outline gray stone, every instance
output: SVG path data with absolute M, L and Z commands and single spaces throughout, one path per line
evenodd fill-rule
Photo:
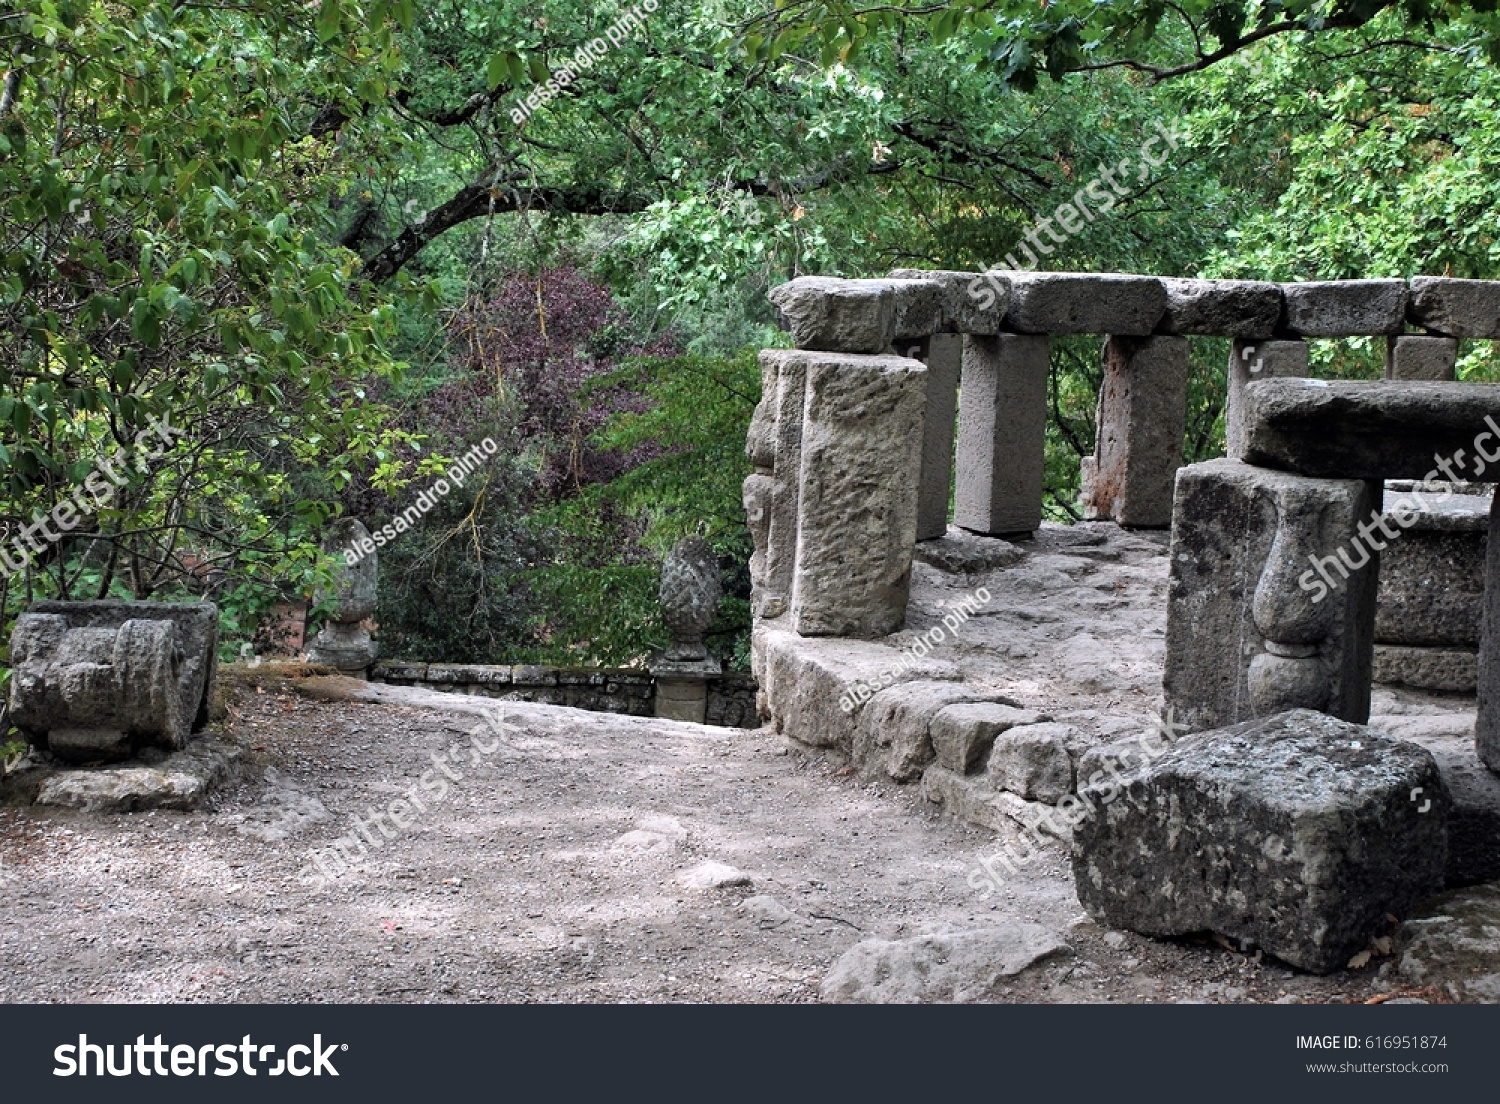
M 899 629 L 905 621 L 915 534 L 927 370 L 918 362 L 893 356 L 869 357 L 823 355 L 809 358 L 802 432 L 796 554 L 791 601 L 792 628 L 805 635 L 881 637 Z
M 699 864 L 683 874 L 679 880 L 682 885 L 691 889 L 709 890 L 752 885 L 752 878 L 748 874 L 724 863 L 710 860 Z
M 892 286 L 896 305 L 894 342 L 924 339 L 948 328 L 948 312 L 951 295 L 949 288 L 944 282 L 921 277 L 908 279 L 896 279 L 885 281 Z
M 1047 334 L 1086 333 L 1144 336 L 1151 334 L 1166 311 L 1167 294 L 1159 278 L 1133 275 L 1030 272 L 1007 273 L 1012 295 L 1003 328 L 1018 333 Z
M 330 589 L 320 591 L 314 596 L 317 603 L 332 602 L 329 618 L 315 638 L 307 654 L 307 662 L 332 666 L 347 674 L 363 677 L 378 656 L 378 645 L 361 623 L 375 614 L 377 597 L 377 552 L 364 552 L 362 545 L 370 538 L 366 527 L 357 518 L 345 517 L 332 521 L 322 544 L 323 552 L 336 561 L 335 576 Z M 353 565 L 348 562 L 347 553 L 357 557 Z
M 1452 338 L 1415 335 L 1399 335 L 1388 338 L 1385 378 L 1395 380 L 1420 380 L 1453 381 L 1455 377 L 1458 342 Z
M 861 716 L 854 749 L 855 764 L 871 771 L 883 769 L 892 779 L 902 782 L 915 780 L 936 755 L 930 732 L 932 721 L 946 708 L 956 704 L 978 702 L 994 695 L 972 689 L 958 682 L 924 680 L 909 682 L 881 690 L 866 704 Z
M 989 535 L 1030 533 L 1040 525 L 1044 475 L 1050 342 L 1048 338 L 1006 335 L 995 337 L 966 337 L 964 344 L 953 522 L 960 527 Z
M 1472 694 L 1476 692 L 1478 680 L 1478 653 L 1476 649 L 1465 649 L 1383 644 L 1377 643 L 1374 649 L 1372 678 L 1375 682 L 1441 692 Z
M 918 509 L 917 541 L 925 541 L 943 536 L 946 531 L 952 485 L 955 430 L 963 341 L 959 334 L 933 334 L 928 341 L 924 360 L 927 367 L 926 394 L 923 419 L 923 437 Z
M 1001 803 L 1001 796 L 1014 796 L 997 794 L 983 775 L 968 776 L 935 763 L 927 768 L 922 777 L 920 792 L 925 800 L 943 807 L 947 814 L 962 821 L 999 832 L 1010 830 L 1014 821 Z
M 1009 283 L 1002 279 L 988 280 L 980 273 L 937 270 L 897 269 L 890 273 L 891 280 L 926 280 L 938 283 L 943 290 L 943 322 L 940 329 L 966 334 L 993 335 L 1001 332 L 1001 324 L 1009 304 Z
M 39 805 L 77 809 L 89 812 L 127 813 L 152 809 L 196 810 L 216 789 L 241 776 L 245 766 L 243 749 L 226 741 L 204 739 L 151 765 L 69 769 L 55 773 L 41 781 L 35 802 Z
M 1489 525 L 1485 575 L 1486 583 L 1482 632 L 1478 664 L 1477 692 L 1478 704 L 1475 731 L 1478 756 L 1490 770 L 1500 773 L 1500 494 L 1496 494 L 1492 504 Z
M 1025 558 L 1026 553 L 1017 545 L 1006 540 L 974 534 L 955 526 L 948 526 L 943 536 L 919 543 L 914 550 L 914 558 L 946 573 L 969 575 L 985 574 L 1000 568 L 1011 566 Z
M 1403 737 L 1428 750 L 1437 764 L 1450 801 L 1448 820 L 1448 860 L 1444 883 L 1451 888 L 1500 879 L 1500 777 L 1490 771 L 1479 759 L 1472 740 L 1450 736 L 1413 734 Z M 1424 793 L 1410 795 L 1420 806 L 1430 796 Z
M 673 660 L 662 655 L 654 655 L 649 662 L 649 669 L 654 681 L 654 715 L 660 718 L 698 724 L 706 723 L 710 680 L 722 675 L 722 664 L 716 658 L 708 657 L 697 660 Z
M 772 290 L 769 296 L 799 349 L 857 353 L 881 353 L 889 347 L 896 335 L 896 290 L 890 282 L 807 276 L 797 278 Z
M 1495 456 L 1500 425 L 1491 425 L 1500 415 L 1500 384 L 1404 381 L 1332 381 L 1287 379 L 1256 381 L 1246 388 L 1246 442 L 1244 456 L 1249 463 L 1325 478 L 1391 479 L 1500 479 L 1500 467 L 1475 455 L 1477 439 L 1491 442 L 1484 450 Z M 1444 472 L 1439 461 L 1445 462 L 1452 471 Z
M 962 1002 L 986 997 L 1002 979 L 1012 977 L 1041 961 L 1068 951 L 1068 944 L 1059 935 L 1039 925 L 1019 920 L 993 927 L 920 936 L 899 940 L 868 939 L 855 945 L 834 964 L 819 991 L 823 1001 L 842 1003 L 903 1003 Z
M 1447 854 L 1447 799 L 1435 761 L 1423 748 L 1311 711 L 1299 710 L 1188 738 L 1130 777 L 1112 801 L 1088 787 L 1080 796 L 1098 803 L 1100 812 L 1075 826 L 1073 860 L 1078 895 L 1090 915 L 1110 925 L 1160 937 L 1210 931 L 1253 942 L 1293 965 L 1317 973 L 1332 973 L 1365 947 L 1390 913 L 1402 916 L 1442 886 Z M 1425 811 L 1410 798 L 1416 788 L 1433 797 Z
M 1204 335 L 1238 338 L 1269 338 L 1275 333 L 1283 307 L 1282 288 L 1276 283 L 1239 280 L 1214 280 L 1161 278 L 1167 299 L 1165 312 L 1157 327 L 1159 333 L 1175 335 Z
M 1370 518 L 1374 502 L 1370 485 L 1359 481 L 1314 480 L 1253 467 L 1231 459 L 1186 466 L 1179 474 L 1172 536 L 1163 688 L 1166 704 L 1185 732 L 1211 729 L 1299 705 L 1323 709 L 1350 722 L 1368 719 L 1377 560 L 1363 544 L 1353 544 L 1357 524 Z
M 997 735 L 990 752 L 986 773 L 992 785 L 1028 799 L 1052 804 L 1073 790 L 1073 766 L 1064 743 L 1064 731 L 1068 726 L 1055 723 L 1046 723 L 1011 728 Z
M 1377 643 L 1450 646 L 1478 648 L 1484 601 L 1486 540 L 1483 532 L 1422 529 L 1420 514 L 1414 525 L 1401 532 L 1393 521 L 1388 526 L 1401 534 L 1398 539 L 1386 541 L 1381 553 L 1375 636 Z M 1485 505 L 1477 496 L 1461 496 Z
M 1492 281 L 1456 279 L 1443 277 L 1417 276 L 1410 281 L 1411 295 L 1407 318 L 1413 323 L 1436 333 L 1458 338 L 1500 338 L 1500 283 Z
M 760 354 L 759 363 L 762 374 L 762 396 L 753 416 L 746 447 L 756 471 L 745 481 L 743 493 L 755 550 L 750 561 L 753 610 L 758 617 L 777 617 L 787 612 L 795 564 L 801 471 L 802 422 L 805 404 L 806 375 L 809 364 L 820 359 L 823 354 L 768 349 Z
M 1234 460 L 1242 457 L 1244 444 L 1244 388 L 1252 380 L 1286 377 L 1305 377 L 1309 375 L 1309 350 L 1306 342 L 1299 340 L 1258 340 L 1253 342 L 1236 341 L 1232 347 L 1227 370 L 1227 392 L 1225 416 L 1226 438 L 1226 455 Z
M 1159 336 L 1142 339 L 1110 337 L 1103 348 L 1104 380 L 1099 394 L 1095 454 L 1084 461 L 1083 496 L 1086 519 L 1111 520 L 1126 527 L 1165 528 L 1171 524 L 1174 476 L 1182 461 L 1189 368 L 1188 344 L 1186 338 Z
M 716 617 L 722 590 L 717 556 L 712 546 L 702 536 L 688 536 L 676 544 L 664 562 L 661 571 L 658 598 L 664 620 L 673 637 L 672 644 L 665 650 L 665 659 L 672 661 L 699 661 L 708 657 L 703 637 Z
M 80 762 L 123 757 L 138 747 L 152 745 L 171 750 L 185 747 L 191 733 L 206 723 L 216 667 L 218 612 L 212 603 L 178 604 L 106 600 L 89 602 L 39 601 L 17 619 L 11 639 L 11 721 L 34 742 L 45 742 L 55 754 Z
M 1500 886 L 1490 884 L 1450 893 L 1427 902 L 1418 914 L 1409 919 L 1398 932 L 1398 959 L 1394 973 L 1400 980 L 1420 986 L 1436 986 L 1448 990 L 1461 1000 L 1478 1003 L 1500 1003 Z
M 1285 306 L 1284 328 L 1292 334 L 1308 337 L 1334 337 L 1397 334 L 1405 327 L 1408 290 L 1406 281 L 1397 279 L 1315 281 L 1282 285 Z
M 972 702 L 944 707 L 930 720 L 929 733 L 938 763 L 947 768 L 962 773 L 968 770 L 994 742 L 998 735 L 1018 726 L 1039 724 L 1049 719 L 1040 713 L 1003 702 Z

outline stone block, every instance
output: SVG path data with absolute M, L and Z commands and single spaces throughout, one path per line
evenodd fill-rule
M 1459 342 L 1454 338 L 1413 335 L 1396 335 L 1388 338 L 1385 378 L 1392 380 L 1415 380 L 1454 381 Z
M 1448 693 L 1474 694 L 1477 690 L 1478 670 L 1478 650 L 1474 649 L 1383 644 L 1377 643 L 1374 648 L 1372 678 L 1377 683 Z
M 1409 321 L 1432 332 L 1456 338 L 1500 338 L 1500 282 L 1423 276 L 1417 276 L 1410 281 L 1410 299 L 1407 316 Z
M 1300 378 L 1309 376 L 1309 350 L 1306 342 L 1299 340 L 1258 340 L 1253 342 L 1237 341 L 1233 344 L 1227 371 L 1227 394 L 1225 420 L 1227 457 L 1241 459 L 1244 443 L 1244 388 L 1252 380 L 1286 377 Z
M 1055 803 L 1073 790 L 1073 765 L 1064 743 L 1065 725 L 1044 723 L 1009 728 L 994 739 L 986 769 L 987 776 L 993 786 L 1031 800 Z
M 941 766 L 960 773 L 967 771 L 979 760 L 1001 734 L 1018 726 L 1038 724 L 1048 719 L 1042 714 L 1004 702 L 977 702 L 946 706 L 931 719 L 929 730 L 937 761 Z
M 1335 337 L 1396 334 L 1402 332 L 1406 319 L 1408 289 L 1405 281 L 1398 279 L 1320 281 L 1282 284 L 1285 309 L 1282 327 L 1289 334 L 1306 337 Z
M 1017 271 L 1005 274 L 1012 291 L 1003 329 L 1024 334 L 1094 333 L 1144 337 L 1152 333 L 1165 312 L 1168 295 L 1157 277 L 1131 275 L 1034 272 Z
M 896 335 L 896 292 L 892 284 L 884 281 L 855 280 L 805 275 L 774 288 L 769 295 L 798 349 L 859 353 L 881 353 L 889 347 Z
M 995 696 L 952 681 L 919 680 L 904 683 L 877 692 L 862 710 L 853 755 L 856 765 L 872 772 L 882 770 L 899 783 L 914 780 L 936 756 L 929 726 L 945 708 L 961 703 L 979 702 Z
M 996 337 L 966 337 L 964 343 L 954 506 L 955 525 L 990 536 L 1033 532 L 1041 523 L 1050 342 L 1047 337 L 1004 335 Z
M 1252 381 L 1246 388 L 1244 458 L 1250 463 L 1316 477 L 1340 479 L 1491 480 L 1500 477 L 1500 423 L 1500 384 L 1406 381 L 1333 381 L 1298 379 Z
M 943 290 L 943 318 L 940 330 L 964 334 L 993 335 L 999 333 L 1009 302 L 1009 283 L 1002 278 L 989 280 L 979 273 L 938 270 L 898 269 L 890 273 L 891 280 L 919 279 L 937 282 Z
M 1171 523 L 1174 476 L 1182 461 L 1190 361 L 1186 338 L 1158 336 L 1143 339 L 1112 337 L 1104 344 L 1104 378 L 1098 401 L 1096 448 L 1091 463 L 1086 463 L 1083 493 L 1086 519 L 1111 520 L 1126 527 L 1165 528 Z
M 1420 901 L 1442 888 L 1447 860 L 1448 800 L 1436 762 L 1424 748 L 1308 710 L 1298 710 L 1186 738 L 1112 791 L 1087 788 L 1079 795 L 1099 809 L 1074 827 L 1073 864 L 1078 897 L 1090 915 L 1110 925 L 1161 938 L 1211 931 L 1254 943 L 1294 966 L 1324 975 L 1340 969 L 1386 924 L 1386 915 L 1407 916 Z M 1426 807 L 1410 798 L 1416 789 L 1432 799 Z
M 914 551 L 914 558 L 939 570 L 951 574 L 979 575 L 1020 562 L 1027 555 L 1018 545 L 1002 539 L 977 535 L 955 526 L 949 526 L 942 536 L 918 543 Z
M 802 425 L 800 489 L 798 499 L 796 558 L 791 597 L 792 628 L 805 635 L 880 637 L 898 630 L 904 622 L 910 583 L 912 549 L 915 542 L 927 369 L 918 362 L 893 356 L 873 357 L 825 354 L 809 358 Z
M 1354 537 L 1374 512 L 1374 489 L 1365 482 L 1307 479 L 1223 459 L 1188 466 L 1179 471 L 1172 531 L 1163 689 L 1170 715 L 1189 732 L 1223 726 L 1301 705 L 1359 723 L 1368 719 L 1378 554 Z
M 1478 758 L 1492 771 L 1500 774 L 1500 493 L 1493 498 L 1489 522 L 1486 556 L 1484 609 L 1478 664 L 1478 704 L 1475 730 Z
M 957 334 L 940 333 L 932 335 L 927 344 L 925 360 L 927 370 L 917 528 L 917 541 L 942 537 L 946 533 L 952 485 L 956 418 L 962 356 L 963 338 Z
M 1453 494 L 1445 484 L 1437 490 L 1385 491 L 1385 511 L 1390 528 L 1405 520 L 1398 539 L 1389 541 L 1381 556 L 1375 637 L 1377 643 L 1450 646 L 1474 649 L 1479 645 L 1484 601 L 1486 540 L 1490 500 L 1487 495 Z
M 1258 281 L 1161 278 L 1167 299 L 1165 312 L 1157 327 L 1159 333 L 1175 335 L 1204 335 L 1248 339 L 1268 339 L 1275 333 L 1283 308 L 1282 290 L 1280 284 Z

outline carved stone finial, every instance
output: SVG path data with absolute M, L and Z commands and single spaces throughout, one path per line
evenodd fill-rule
M 710 544 L 703 537 L 693 536 L 680 541 L 668 556 L 662 567 L 659 597 L 664 619 L 673 636 L 673 642 L 664 655 L 668 660 L 701 660 L 708 656 L 703 636 L 714 621 L 722 591 L 717 559 Z

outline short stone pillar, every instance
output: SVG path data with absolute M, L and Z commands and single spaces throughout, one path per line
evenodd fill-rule
M 1479 757 L 1492 772 L 1500 773 L 1500 492 L 1494 496 L 1489 517 L 1486 558 L 1484 606 L 1478 677 L 1478 707 L 1476 723 L 1476 747 Z
M 346 674 L 363 679 L 378 655 L 378 645 L 361 623 L 375 613 L 377 606 L 377 556 L 366 527 L 356 518 L 340 518 L 331 523 L 322 545 L 323 551 L 338 561 L 332 590 L 315 594 L 315 602 L 321 604 L 331 599 L 334 607 L 307 654 L 307 662 L 334 667 Z
M 1371 520 L 1380 518 L 1378 482 L 1307 478 L 1226 459 L 1183 467 L 1178 476 L 1171 545 L 1164 685 L 1166 705 L 1173 719 L 1192 733 L 1299 708 L 1314 709 L 1357 724 L 1368 720 L 1379 548 L 1384 544 Z
M 1456 379 L 1456 363 L 1458 352 L 1458 342 L 1456 338 L 1418 335 L 1400 335 L 1388 337 L 1385 378 L 1392 380 L 1429 380 L 1452 381 Z
M 80 762 L 120 759 L 147 745 L 175 751 L 186 746 L 191 733 L 207 723 L 216 667 L 218 612 L 214 604 L 106 601 L 39 601 L 17 619 L 11 641 L 10 720 L 32 741 L 62 758 Z
M 1095 454 L 1082 460 L 1082 485 L 1085 516 L 1091 520 L 1112 520 L 1121 525 L 1140 528 L 1166 528 L 1171 524 L 1173 481 L 1182 460 L 1189 368 L 1188 339 L 1171 336 L 1136 338 L 1112 336 L 1105 343 L 1103 354 L 1104 379 L 1098 399 Z
M 1002 334 L 994 336 L 964 336 L 953 523 L 972 532 L 994 536 L 1011 536 L 1035 532 L 1041 522 L 1051 340 L 1045 335 Z
M 707 704 L 707 681 L 722 674 L 721 663 L 709 654 L 703 639 L 717 613 L 722 590 L 717 558 L 709 542 L 697 535 L 680 541 L 664 561 L 658 594 L 664 620 L 674 636 L 670 647 L 650 659 L 649 668 L 655 681 L 655 716 L 668 719 L 705 724 Z
M 960 334 L 939 333 L 928 337 L 922 358 L 927 367 L 926 400 L 924 409 L 922 454 L 918 504 L 917 541 L 940 538 L 946 533 L 953 473 L 955 426 L 962 359 L 963 339 Z
M 1239 340 L 1233 344 L 1227 371 L 1227 393 L 1225 418 L 1226 440 L 1226 455 L 1233 460 L 1241 458 L 1244 442 L 1244 390 L 1249 382 L 1278 377 L 1306 377 L 1309 373 L 1309 347 L 1303 340 Z

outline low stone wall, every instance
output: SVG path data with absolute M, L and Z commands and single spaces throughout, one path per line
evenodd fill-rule
M 391 660 L 376 663 L 370 674 L 370 681 L 398 685 L 419 685 L 436 690 L 646 717 L 655 715 L 655 683 L 648 671 L 629 668 L 564 668 L 529 665 L 498 665 L 415 663 Z M 744 674 L 726 673 L 708 681 L 707 724 L 751 729 L 760 725 L 755 708 L 757 686 L 753 678 Z

